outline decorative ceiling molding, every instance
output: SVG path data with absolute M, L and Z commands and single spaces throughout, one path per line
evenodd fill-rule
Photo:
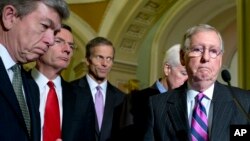
M 177 1 L 171 0 L 149 0 L 137 13 L 125 32 L 124 36 L 123 36 L 119 46 L 118 44 L 118 47 L 123 51 L 121 52 L 126 51 L 129 53 L 137 53 L 137 51 L 141 43 L 141 41 L 146 35 L 151 28 L 156 22 L 159 18 L 159 16 L 176 2 Z
M 101 27 L 100 30 L 99 35 L 105 36 L 112 40 L 116 48 L 117 56 L 118 60 L 125 60 L 128 62 L 137 62 L 140 46 L 141 48 L 141 43 L 145 37 L 155 24 L 165 11 L 166 12 L 177 0 L 147 0 L 125 1 L 115 1 L 111 1 Z M 112 11 L 119 9 L 118 13 Z
M 115 62 L 113 65 L 112 70 L 123 73 L 132 74 L 136 74 L 137 66 L 136 64 L 133 64 L 121 62 Z

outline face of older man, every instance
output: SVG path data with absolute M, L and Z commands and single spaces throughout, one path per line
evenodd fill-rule
M 186 81 L 188 77 L 185 67 L 180 64 L 176 66 L 170 66 L 172 65 L 165 64 L 164 70 L 165 74 L 167 77 L 166 81 L 167 81 L 169 91 L 170 90 L 171 90 L 180 86 Z
M 188 80 L 192 87 L 198 91 L 202 91 L 205 90 L 213 84 L 216 80 L 222 64 L 221 42 L 216 32 L 212 31 L 200 31 L 192 35 L 189 49 L 184 53 L 182 53 L 182 61 L 185 64 L 189 78 Z
M 61 19 L 58 13 L 53 9 L 49 7 L 42 3 L 38 3 L 37 9 L 26 15 L 22 17 L 17 16 L 16 10 L 13 6 L 9 5 L 4 8 L 3 14 L 5 18 L 3 22 L 5 26 L 5 28 L 9 30 L 8 33 L 9 39 L 3 44 L 8 47 L 11 52 L 9 52 L 14 61 L 24 63 L 36 60 L 47 51 L 50 46 L 54 44 L 54 36 L 55 32 L 60 30 L 61 24 Z

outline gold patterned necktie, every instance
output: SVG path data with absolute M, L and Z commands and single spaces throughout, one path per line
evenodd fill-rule
M 25 121 L 26 127 L 28 131 L 28 132 L 30 136 L 30 116 L 28 108 L 25 100 L 24 97 L 22 89 L 22 82 L 21 71 L 17 63 L 16 65 L 14 65 L 11 69 L 13 72 L 14 73 L 12 83 L 17 99 Z

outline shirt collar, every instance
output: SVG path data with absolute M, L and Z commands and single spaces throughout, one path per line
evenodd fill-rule
M 15 62 L 14 61 L 11 57 L 9 53 L 5 47 L 1 44 L 0 45 L 0 57 L 1 57 L 3 62 L 6 69 L 7 70 L 8 70 L 13 66 L 17 63 Z
M 201 92 L 191 89 L 191 88 L 190 84 L 188 83 L 187 99 L 189 101 L 195 100 L 193 99 Z M 208 89 L 203 92 L 202 92 L 208 99 L 212 100 L 214 88 L 214 84 L 212 85 L 208 88 Z
M 160 93 L 164 93 L 168 91 L 167 90 L 158 79 L 156 82 L 156 85 L 158 89 L 160 92 Z
M 43 87 L 47 86 L 47 84 L 49 80 L 49 79 L 35 68 L 33 70 L 32 68 L 31 74 L 34 79 L 37 83 L 38 85 L 39 83 L 39 87 Z M 54 80 L 50 80 L 54 83 L 55 87 L 56 88 L 60 88 L 61 83 L 61 79 L 60 76 L 57 76 Z
M 101 88 L 101 90 L 106 91 L 107 87 L 107 80 L 106 80 L 100 84 L 98 84 L 95 80 L 91 79 L 93 78 L 89 76 L 91 75 L 87 74 L 86 77 L 90 87 L 91 91 L 95 89 L 97 89 L 95 88 L 99 85 Z

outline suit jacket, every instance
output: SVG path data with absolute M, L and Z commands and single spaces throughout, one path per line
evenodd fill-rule
M 154 96 L 150 98 L 150 112 L 148 125 L 147 132 L 145 136 L 145 141 L 170 141 L 186 141 L 190 140 L 190 129 L 188 121 L 187 110 L 187 97 L 186 95 L 187 91 L 187 83 L 178 88 L 170 92 L 167 92 L 166 94 Z M 209 133 L 209 141 L 230 141 L 230 125 L 237 124 L 249 124 L 246 117 L 239 109 L 236 105 L 233 100 L 232 94 L 229 87 L 219 83 L 220 82 L 215 82 L 213 97 L 211 103 L 213 106 L 212 118 L 212 122 L 211 133 Z M 233 87 L 232 89 L 234 92 L 236 97 L 247 112 L 250 113 L 250 95 L 249 91 L 248 91 Z
M 97 118 L 95 114 L 95 119 L 95 123 L 92 125 L 96 126 L 94 128 L 95 140 L 98 141 L 107 141 L 111 140 L 115 136 L 119 129 L 120 125 L 119 126 L 121 111 L 121 106 L 125 95 L 119 90 L 108 82 L 106 94 L 106 99 L 105 103 L 104 114 L 102 124 L 101 131 L 99 131 L 98 126 Z M 71 83 L 75 86 L 75 90 L 78 91 L 77 102 L 79 106 L 78 107 L 78 111 L 79 115 L 84 114 L 81 109 L 84 108 L 82 104 L 85 100 L 86 102 L 86 97 L 91 97 L 91 101 L 87 101 L 92 104 L 91 105 L 92 111 L 96 112 L 95 111 L 94 104 L 91 92 L 90 87 L 87 81 L 86 76 L 82 78 L 74 81 Z M 78 126 L 82 126 L 84 125 L 80 125 Z
M 77 85 L 71 85 L 71 83 L 70 82 L 70 87 L 66 88 L 62 82 L 63 90 L 63 119 L 62 133 L 62 137 L 63 141 L 94 141 L 95 139 L 95 110 L 93 106 L 93 103 L 92 96 L 84 93 L 85 90 L 81 87 Z M 65 94 L 64 92 L 66 92 L 69 94 Z
M 75 110 L 78 109 L 78 108 L 75 103 L 76 103 L 76 94 L 78 94 L 73 91 L 74 90 L 73 86 L 68 82 L 67 82 L 61 77 L 62 96 L 62 106 L 63 110 L 62 119 L 62 126 L 61 137 L 63 141 L 77 141 L 81 140 L 88 141 L 94 141 L 88 139 L 89 137 L 84 138 L 80 138 L 78 139 L 77 137 L 83 134 L 88 134 L 87 130 L 89 127 L 90 126 L 86 125 L 86 130 L 81 131 L 81 133 L 74 127 L 79 124 L 78 120 L 76 123 L 74 116 L 75 118 Z M 87 121 L 84 119 L 82 119 L 83 121 L 79 123 L 83 124 L 89 121 Z M 87 104 L 83 106 L 87 108 Z M 37 96 L 38 100 L 40 96 Z M 38 107 L 40 104 L 40 103 L 38 103 Z M 39 85 L 38 83 L 37 85 Z M 40 100 L 38 101 L 40 102 Z M 85 104 L 84 102 L 83 104 Z M 40 120 L 40 117 L 39 118 Z
M 36 141 L 40 141 L 40 126 L 39 105 L 39 99 L 37 99 L 37 95 L 39 95 L 39 90 L 37 86 L 35 81 L 32 78 L 30 74 L 21 69 L 22 78 L 25 95 L 30 115 L 31 123 L 31 136 L 29 139 L 28 131 L 26 127 L 24 119 L 20 108 L 13 88 L 1 58 L 0 59 L 0 113 L 0 140 L 3 141 L 14 141 L 19 140 L 26 141 L 31 140 Z
M 120 136 L 124 136 L 122 138 L 122 140 L 127 141 L 127 140 L 134 141 L 142 141 L 143 139 L 143 137 L 146 131 L 146 117 L 148 114 L 146 108 L 147 110 L 147 106 L 149 98 L 149 97 L 155 95 L 160 94 L 160 92 L 155 82 L 152 86 L 135 92 L 130 95 L 127 96 L 126 101 L 131 101 L 129 102 L 124 102 L 125 104 L 129 103 L 123 107 L 127 107 L 125 108 L 130 109 L 123 117 L 128 117 L 128 115 L 131 115 L 132 117 L 132 121 L 129 122 L 125 120 L 128 123 L 124 123 L 123 131 Z

